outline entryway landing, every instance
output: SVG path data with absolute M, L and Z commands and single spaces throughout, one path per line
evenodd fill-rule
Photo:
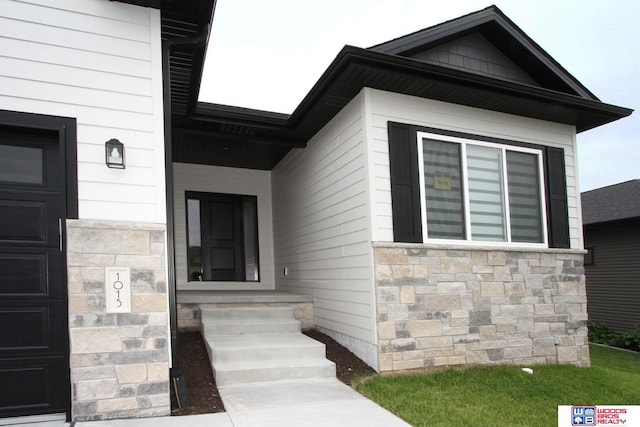
M 314 296 L 271 290 L 250 290 L 228 291 L 206 290 L 177 290 L 178 328 L 185 330 L 199 330 L 201 309 L 241 307 L 289 307 L 293 309 L 294 318 L 299 321 L 302 330 L 309 330 L 315 328 L 314 315 Z
M 211 290 L 177 290 L 177 301 L 179 304 L 184 303 L 213 304 L 274 304 L 303 303 L 314 302 L 313 296 L 273 290 L 245 290 L 233 291 Z

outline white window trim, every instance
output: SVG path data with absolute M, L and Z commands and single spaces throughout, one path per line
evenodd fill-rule
M 452 243 L 475 246 L 479 245 L 500 247 L 509 246 L 544 248 L 548 248 L 546 200 L 544 181 L 543 154 L 541 150 L 513 145 L 508 145 L 472 139 L 426 132 L 417 132 L 419 177 L 422 230 L 422 243 Z M 461 144 L 461 161 L 464 204 L 465 230 L 465 240 L 428 238 L 426 196 L 425 187 L 423 142 L 424 138 Z M 467 176 L 466 144 L 471 144 L 481 146 L 500 149 L 502 153 L 502 172 L 504 184 L 505 222 L 507 241 L 503 242 L 483 241 L 477 241 L 471 240 L 471 219 L 469 213 L 469 196 Z M 543 242 L 539 243 L 511 242 L 511 226 L 506 161 L 506 150 L 533 154 L 538 157 L 538 169 L 541 210 L 541 219 Z

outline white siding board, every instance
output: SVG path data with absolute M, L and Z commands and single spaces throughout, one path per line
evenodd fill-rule
M 102 201 L 106 192 L 114 191 L 119 197 L 112 199 L 112 201 L 121 203 L 125 205 L 131 203 L 154 204 L 154 193 L 147 191 L 149 187 L 142 185 L 133 185 L 129 183 L 123 184 L 100 182 L 85 181 L 79 182 L 79 192 L 84 194 L 83 201 Z M 113 175 L 116 175 L 115 168 Z
M 35 67 L 33 61 L 23 59 L 0 57 L 0 68 L 4 69 L 4 73 L 7 78 L 22 79 L 43 84 L 50 84 L 63 85 L 76 88 L 85 89 L 90 85 L 93 90 L 98 90 L 121 95 L 131 96 L 132 101 L 139 98 L 148 102 L 148 98 L 152 93 L 151 83 L 148 79 L 101 71 L 84 69 L 55 64 L 40 62 Z M 148 111 L 147 107 L 142 111 Z
M 313 295 L 316 301 L 316 325 L 371 343 L 375 343 L 375 314 L 372 306 L 373 296 L 372 258 L 369 185 L 369 168 L 366 150 L 363 113 L 363 96 L 358 96 L 300 150 L 292 150 L 273 171 L 276 288 L 289 291 Z M 289 275 L 284 276 L 283 271 L 286 266 Z
M 329 329 L 333 331 L 344 331 L 343 334 L 356 338 L 361 335 L 368 333 L 368 325 L 366 321 L 364 321 L 363 317 L 333 310 L 327 310 L 319 308 L 315 311 L 318 318 L 318 326 Z
M 153 118 L 148 114 L 102 109 L 98 107 L 86 105 L 81 106 L 65 103 L 63 99 L 42 100 L 35 97 L 7 97 L 3 99 L 0 98 L 0 109 L 8 109 L 26 112 L 34 112 L 82 119 L 77 126 L 79 133 L 85 124 L 104 128 L 105 135 L 112 135 L 103 141 L 105 141 L 117 135 L 122 131 L 150 132 L 153 136 L 154 150 L 159 149 L 155 145 L 164 141 L 163 137 L 150 131 L 149 126 L 153 125 Z M 2 87 L 2 79 L 0 75 L 0 87 Z M 10 99 L 11 103 L 5 101 Z M 0 96 L 6 95 L 3 92 Z M 118 124 L 117 128 L 113 124 Z
M 344 221 L 344 225 L 338 225 L 331 227 L 317 227 L 311 232 L 300 233 L 293 238 L 291 233 L 285 234 L 279 234 L 279 238 L 288 239 L 288 243 L 280 247 L 284 254 L 288 250 L 297 253 L 303 253 L 308 250 L 323 249 L 335 247 L 341 247 L 346 244 L 355 243 L 359 243 L 368 241 L 368 236 L 364 233 L 368 231 L 367 226 L 366 217 L 360 217 L 360 224 L 350 229 L 345 227 L 353 220 L 348 219 Z
M 349 286 L 349 290 L 342 289 L 338 287 L 330 287 L 326 280 L 318 281 L 309 280 L 298 282 L 303 285 L 296 288 L 300 290 L 308 289 L 307 285 L 311 285 L 314 290 L 314 295 L 316 298 L 316 304 L 326 304 L 317 300 L 335 301 L 336 300 L 343 301 L 349 304 L 358 305 L 367 305 L 368 301 L 366 293 L 362 292 L 368 285 L 365 281 L 348 281 Z M 347 309 L 344 314 L 351 315 Z
M 77 144 L 79 203 L 80 217 L 84 219 L 111 219 L 135 221 L 165 222 L 166 210 L 164 191 L 164 141 L 160 14 L 157 10 L 102 0 L 67 0 L 60 2 L 41 0 L 12 1 L 2 0 L 4 10 L 0 22 L 0 109 L 46 114 L 75 118 L 77 123 Z M 104 142 L 115 137 L 125 143 L 127 168 L 123 170 L 108 169 L 104 162 Z
M 339 317 L 341 313 L 347 312 L 354 316 L 364 317 L 368 315 L 369 310 L 371 309 L 370 304 L 360 304 L 346 303 L 345 301 L 338 299 L 322 299 L 314 304 L 314 308 L 333 312 L 337 313 L 336 317 Z
M 0 16 L 0 36 L 11 37 L 15 34 L 25 34 L 19 39 L 55 46 L 61 46 L 83 51 L 93 51 L 98 45 L 102 53 L 120 57 L 151 60 L 150 43 L 146 41 L 129 40 L 120 38 L 117 31 L 112 31 L 111 35 L 93 34 L 77 30 L 72 27 L 54 27 L 26 21 L 21 21 Z M 119 23 L 114 20 L 112 30 Z
M 331 247 L 312 250 L 292 250 L 285 254 L 284 250 L 279 259 L 284 263 L 291 265 L 297 262 L 298 263 L 313 260 L 318 258 L 327 259 L 337 258 L 342 256 L 342 247 Z
M 361 250 L 356 251 L 351 247 L 363 244 L 360 242 L 347 242 L 340 246 L 340 241 L 333 243 L 326 241 L 313 246 L 309 245 L 302 246 L 299 251 L 291 251 L 282 254 L 279 258 L 279 262 L 290 267 L 294 266 L 300 268 L 301 264 L 306 269 L 334 269 L 343 263 L 347 267 L 368 266 L 368 261 L 357 260 L 353 258 L 362 254 Z M 344 246 L 350 246 L 349 253 L 345 252 Z M 340 275 L 342 278 L 342 271 Z
M 109 2 L 105 1 L 99 2 L 83 0 L 65 0 L 62 2 L 53 2 L 50 0 L 18 0 L 24 3 L 46 6 L 47 8 L 65 11 L 73 13 L 79 13 L 90 16 L 96 16 L 101 17 L 108 16 L 112 19 L 127 22 L 138 23 L 147 16 L 146 9 L 138 7 L 134 8 L 118 3 L 112 6 Z
M 343 157 L 340 162 L 334 162 L 332 167 L 323 168 L 323 172 L 327 174 L 325 177 L 314 182 L 302 189 L 308 196 L 302 199 L 304 201 L 312 197 L 317 203 L 327 198 L 335 197 L 335 192 L 360 182 L 365 178 L 363 174 L 363 168 L 361 164 L 357 164 L 359 159 L 349 157 L 358 155 L 348 152 L 343 154 L 339 152 L 335 154 Z M 312 204 L 308 209 L 314 209 Z
M 28 60 L 36 64 L 48 64 L 64 66 L 71 69 L 88 70 L 104 72 L 108 69 L 110 74 L 135 77 L 146 79 L 151 73 L 151 64 L 147 61 L 136 58 L 126 58 L 105 54 L 98 52 L 80 51 L 66 47 L 46 45 L 42 43 L 0 37 L 0 50 L 6 58 Z
M 83 169 L 83 173 L 95 179 L 98 177 L 105 177 L 108 171 L 103 168 L 105 161 L 105 148 L 104 143 L 100 144 L 78 142 L 78 157 L 83 158 L 87 158 L 88 160 L 79 165 L 79 169 Z M 118 175 L 118 182 L 128 182 L 133 179 L 135 182 L 140 183 L 135 176 L 129 179 L 128 175 L 134 175 L 136 171 L 142 168 L 147 169 L 155 170 L 148 159 L 154 155 L 154 151 L 146 148 L 141 149 L 134 147 L 130 148 L 127 144 L 126 151 L 126 160 L 127 176 Z M 126 143 L 132 141 L 132 139 L 120 138 L 120 140 Z M 146 180 L 145 184 L 151 183 Z
M 321 259 L 328 260 L 334 258 L 365 254 L 368 252 L 362 249 L 363 244 L 362 232 L 357 235 L 345 237 L 341 240 L 331 238 L 327 238 L 320 241 L 297 246 L 291 246 L 288 248 L 283 248 L 280 254 L 280 260 L 284 263 L 289 263 L 305 261 L 309 261 L 315 259 Z
M 130 165 L 127 157 L 128 168 L 129 174 L 125 177 L 115 171 L 109 170 L 109 168 L 96 168 L 95 165 L 84 163 L 78 165 L 78 174 L 84 176 L 91 176 L 91 180 L 85 180 L 84 183 L 96 182 L 102 185 L 106 182 L 128 186 L 131 178 L 143 189 L 150 185 L 153 185 L 155 180 L 155 172 L 153 168 L 136 167 Z M 100 195 L 94 195 L 99 201 Z M 104 153 L 104 146 L 102 150 Z
M 366 208 L 363 194 L 359 194 L 351 196 L 347 193 L 342 193 L 345 198 L 352 197 L 352 204 L 333 205 L 326 208 L 319 208 L 317 212 L 303 216 L 290 223 L 282 224 L 287 226 L 281 235 L 284 239 L 294 235 L 297 237 L 291 237 L 291 242 L 282 247 L 284 248 L 299 244 L 310 236 L 322 231 L 328 236 L 331 230 L 335 230 L 339 233 L 345 232 L 352 229 L 344 227 L 359 219 L 366 218 Z M 362 206 L 362 211 L 358 213 L 356 209 Z
M 92 100 L 101 99 L 101 108 L 137 114 L 144 116 L 151 115 L 153 101 L 149 97 L 109 91 L 68 84 L 60 84 L 49 81 L 30 80 L 18 75 L 17 77 L 7 76 L 0 77 L 0 85 L 5 85 L 3 95 L 19 98 L 25 98 L 40 101 L 59 102 L 60 85 L 64 87 L 64 102 L 75 106 L 93 108 Z M 145 123 L 149 124 L 149 117 Z
M 391 204 L 390 181 L 382 169 L 388 170 L 388 121 L 392 121 L 467 133 L 563 148 L 565 153 L 570 226 L 571 248 L 581 248 L 581 230 L 577 225 L 579 216 L 576 190 L 577 186 L 575 159 L 575 128 L 572 126 L 447 103 L 372 89 L 366 89 L 371 103 L 373 144 L 376 179 L 375 203 L 372 214 L 377 216 L 373 241 L 393 241 L 392 229 Z
M 146 203 L 138 203 L 135 201 L 130 201 L 126 202 L 126 209 L 121 208 L 125 205 L 122 201 L 118 200 L 112 202 L 101 200 L 83 200 L 79 207 L 79 213 L 81 218 L 101 218 L 105 217 L 105 212 L 109 212 L 108 220 L 121 221 L 130 221 L 132 211 L 137 216 L 143 218 L 152 218 L 158 214 L 154 204 Z
M 174 209 L 177 288 L 183 289 L 250 290 L 263 290 L 274 289 L 273 221 L 272 217 L 271 182 L 270 172 L 254 170 L 190 164 L 174 163 Z M 246 195 L 257 196 L 258 208 L 258 218 L 260 282 L 188 282 L 187 255 L 185 197 L 185 191 L 196 191 L 214 193 Z
M 65 23 L 63 28 L 73 28 L 74 30 L 92 34 L 99 34 L 110 35 L 113 30 L 114 15 L 111 11 L 111 18 L 107 18 L 97 15 L 89 13 L 85 13 L 69 8 L 58 8 L 44 2 L 39 2 L 39 4 L 33 4 L 21 2 L 13 2 L 11 7 L 3 9 L 3 16 L 19 20 L 24 16 L 28 16 L 30 22 L 41 24 L 45 26 L 56 27 L 61 27 L 61 23 Z M 129 21 L 122 19 L 127 17 L 127 15 L 119 15 L 118 22 L 119 37 L 125 39 L 140 41 L 149 41 L 149 33 L 147 28 L 136 21 Z M 144 19 L 144 15 L 139 15 L 139 19 Z M 78 7 L 77 1 L 74 7 Z M 46 4 L 49 7 L 41 7 Z
M 365 267 L 369 265 L 368 254 L 362 255 L 341 256 L 325 259 L 320 259 L 305 261 L 303 266 L 306 271 L 328 271 L 333 270 L 336 274 L 336 276 L 343 277 L 343 270 L 353 267 Z

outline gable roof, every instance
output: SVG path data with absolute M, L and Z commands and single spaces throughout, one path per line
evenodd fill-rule
M 457 40 L 470 35 L 480 35 L 492 46 L 539 83 L 537 86 L 551 90 L 574 95 L 597 101 L 599 99 L 585 87 L 534 41 L 528 36 L 496 6 L 490 6 L 482 10 L 416 32 L 375 46 L 369 49 L 379 52 L 388 54 L 414 58 L 425 51 L 433 50 L 446 43 Z
M 640 219 L 640 179 L 636 179 L 613 185 L 600 188 L 581 193 L 583 223 L 585 226 L 608 222 Z
M 367 49 L 348 46 L 344 47 L 293 113 L 288 115 L 202 102 L 197 101 L 197 85 L 192 80 L 188 91 L 179 88 L 185 83 L 181 69 L 171 75 L 173 161 L 261 169 L 272 169 L 292 147 L 301 147 L 365 87 L 394 92 L 572 125 L 580 132 L 611 122 L 631 114 L 632 110 L 602 103 L 514 24 L 497 7 L 493 6 L 474 13 Z M 423 53 L 471 35 L 478 36 L 510 62 L 531 77 L 531 81 L 506 78 L 472 69 L 428 60 Z M 178 95 L 187 100 L 179 103 L 173 99 Z M 168 0 L 161 0 L 163 4 L 175 3 Z M 196 0 L 207 3 L 214 0 Z M 127 0 L 133 2 L 153 0 Z M 179 56 L 175 62 L 180 65 Z

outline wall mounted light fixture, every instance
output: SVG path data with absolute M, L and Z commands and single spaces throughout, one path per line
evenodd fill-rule
M 114 168 L 125 169 L 125 152 L 123 143 L 116 139 L 111 139 L 105 143 L 106 165 L 110 168 Z

